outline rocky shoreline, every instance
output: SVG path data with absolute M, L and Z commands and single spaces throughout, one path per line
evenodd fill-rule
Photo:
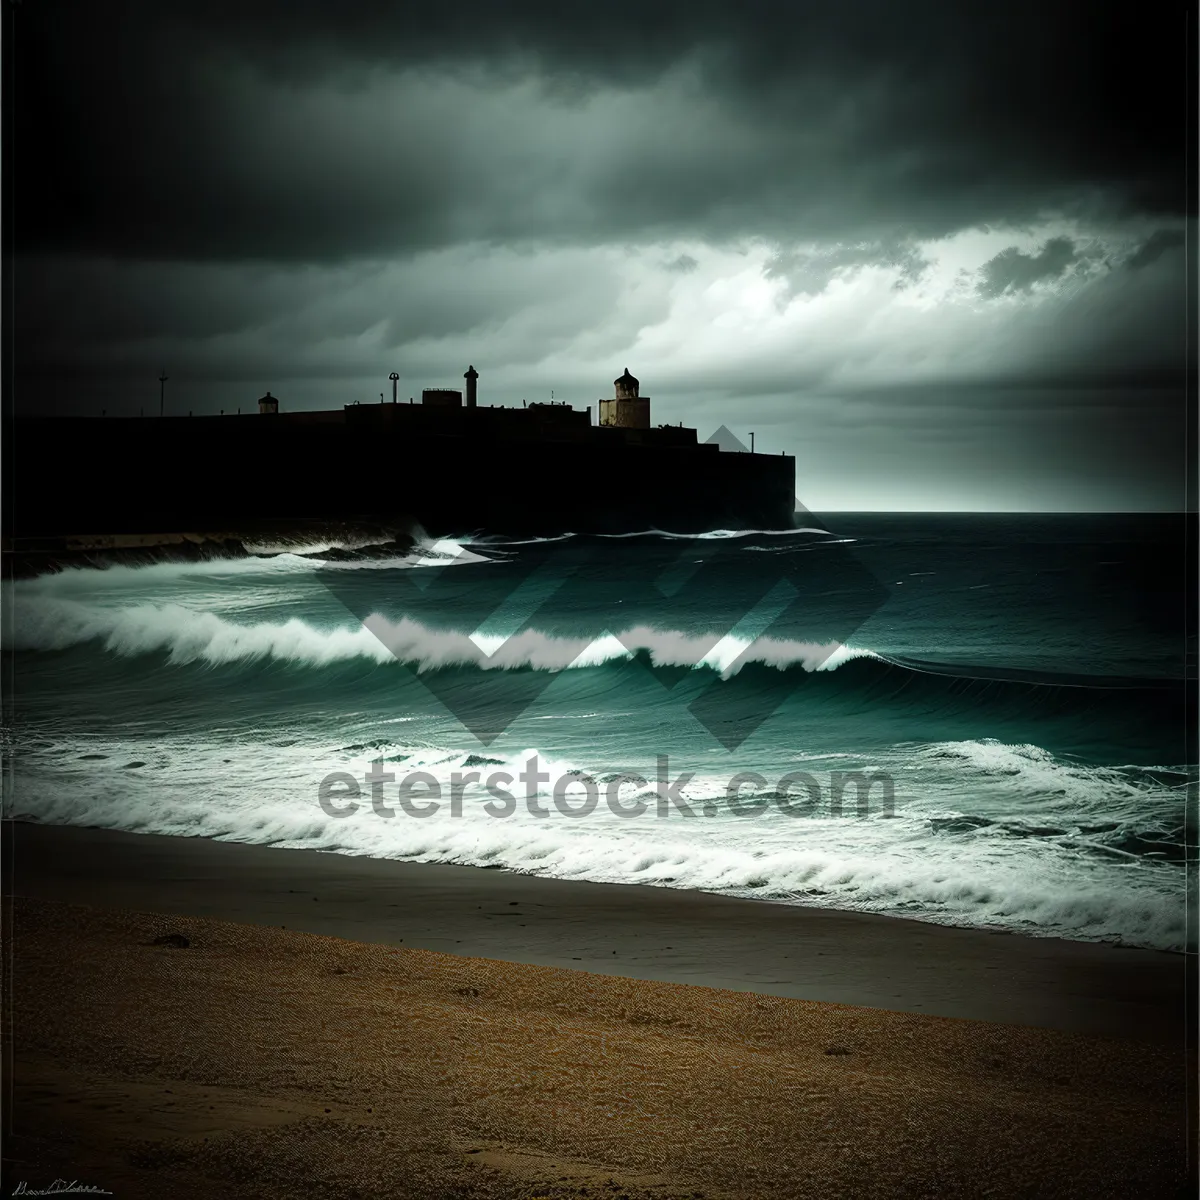
M 408 553 L 419 540 L 421 530 L 404 518 L 384 521 L 341 522 L 313 521 L 254 523 L 234 529 L 202 531 L 174 531 L 5 538 L 0 546 L 5 564 L 4 577 L 10 579 L 28 578 L 73 568 L 103 568 L 115 565 L 139 566 L 162 562 L 193 562 L 291 553 L 318 554 L 335 559 L 369 551 L 389 554 Z

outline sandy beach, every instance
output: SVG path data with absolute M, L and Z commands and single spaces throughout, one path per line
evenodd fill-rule
M 977 951 L 955 931 L 878 918 L 845 923 L 856 916 L 638 888 L 609 888 L 611 911 L 587 896 L 589 886 L 477 870 L 474 890 L 438 868 L 178 839 L 19 826 L 9 860 L 13 1086 L 6 1186 L 47 1187 L 56 1177 L 131 1197 L 432 1196 L 494 1197 L 1175 1196 L 1186 1186 L 1185 1058 L 1170 1016 L 1182 1008 L 1183 958 L 1088 946 L 1127 966 L 1105 975 L 1103 954 L 1055 954 L 1068 944 L 980 934 Z M 808 945 L 843 943 L 840 964 L 861 963 L 841 987 L 849 996 L 894 970 L 910 1008 L 921 985 L 930 1007 L 988 1007 L 986 980 L 1028 1016 L 1036 983 L 1056 960 L 1059 989 L 1044 1006 L 1057 1029 L 772 995 L 748 978 L 771 947 L 798 952 Z M 675 930 L 665 947 L 600 975 L 600 941 L 626 933 L 610 950 L 636 957 L 629 942 Z M 469 929 L 467 899 L 478 915 L 453 954 L 410 944 Z M 587 932 L 591 953 L 562 965 L 500 959 L 558 958 Z M 682 919 L 691 902 L 714 933 L 710 963 L 701 958 L 701 922 Z M 1099 1010 L 1109 1034 L 1066 1031 Z M 812 985 L 836 990 L 837 960 Z M 451 893 L 461 899 L 459 915 L 433 911 Z M 1088 993 L 1126 979 L 1124 994 Z M 589 934 L 582 921 L 589 904 L 598 916 Z M 697 982 L 647 978 L 689 972 Z M 939 969 L 961 952 L 959 974 Z
M 209 840 L 18 823 L 6 826 L 12 893 L 62 902 L 200 917 L 335 936 L 349 940 L 786 997 L 1116 1036 L 1178 1046 L 1184 1033 L 1186 958 L 1165 952 L 950 927 L 861 913 L 760 902 L 672 888 L 588 883 L 459 866 L 397 861 Z

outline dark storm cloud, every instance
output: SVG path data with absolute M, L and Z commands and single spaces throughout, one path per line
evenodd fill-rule
M 1047 240 L 1037 254 L 1024 254 L 1015 246 L 1007 248 L 983 265 L 978 290 L 982 295 L 994 297 L 1008 292 L 1027 291 L 1036 283 L 1061 277 L 1071 265 L 1077 262 L 1079 257 L 1072 238 L 1056 237 Z
M 467 240 L 587 242 L 668 235 L 719 239 L 744 235 L 858 241 L 933 237 L 981 222 L 1032 218 L 1046 209 L 1178 213 L 1182 203 L 1178 165 L 1187 90 L 1181 65 L 1162 58 L 1183 33 L 1183 7 L 1166 4 L 1131 21 L 1118 6 L 1025 2 L 1000 5 L 746 2 L 468 3 L 434 6 L 260 0 L 256 3 L 41 0 L 21 7 L 15 26 L 18 245 L 124 256 L 332 261 L 443 246 Z
M 1157 230 L 1139 246 L 1135 252 L 1126 259 L 1125 264 L 1129 269 L 1140 269 L 1156 261 L 1167 251 L 1185 244 L 1185 234 L 1183 230 Z
M 816 295 L 822 292 L 840 271 L 866 266 L 880 266 L 896 268 L 899 274 L 898 285 L 904 285 L 920 278 L 928 264 L 914 247 L 897 244 L 838 244 L 818 249 L 783 249 L 769 262 L 764 271 L 766 278 L 782 278 L 788 281 L 788 295 Z
M 1073 402 L 1068 394 L 1074 388 L 1173 387 L 1183 391 L 1185 375 L 1196 371 L 1196 348 L 1188 326 L 1187 283 L 1195 266 L 1176 248 L 1169 249 L 1139 271 L 1111 270 L 1103 262 L 1085 277 L 1085 285 L 1047 305 L 1023 308 L 1010 331 L 1007 347 L 999 347 L 1001 354 L 1020 355 L 1024 364 L 1016 379 L 1064 389 L 1061 402 L 1069 408 Z
M 699 264 L 697 260 L 692 256 L 688 254 L 681 254 L 676 258 L 665 264 L 664 269 L 668 271 L 683 274 L 689 274 L 695 271 Z
M 392 261 L 328 266 L 128 262 L 61 257 L 18 262 L 15 325 L 22 376 L 45 381 L 60 376 L 154 378 L 161 362 L 172 363 L 176 377 L 210 381 L 327 379 L 357 388 L 357 379 L 408 367 L 418 388 L 471 360 L 519 388 L 523 379 L 582 390 L 574 399 L 589 403 L 626 356 L 657 362 L 655 396 L 715 393 L 727 402 L 801 391 L 852 394 L 865 388 L 927 386 L 979 387 L 1098 388 L 1158 383 L 1184 369 L 1186 260 L 1175 246 L 1136 271 L 1109 268 L 1148 240 L 1144 233 L 1102 251 L 1091 239 L 994 256 L 983 269 L 993 288 L 1039 276 L 1039 286 L 980 303 L 974 276 L 957 283 L 945 266 L 876 246 L 737 251 L 565 247 L 532 253 L 465 246 Z M 1052 277 L 1068 256 L 1071 278 Z M 821 290 L 835 272 L 844 286 Z M 947 251 L 940 242 L 924 248 L 933 256 Z
M 579 330 L 602 326 L 620 300 L 621 275 L 616 261 L 594 261 L 585 250 L 567 250 L 555 255 L 477 254 L 466 248 L 427 255 L 418 261 L 325 267 L 291 266 L 270 269 L 248 264 L 180 264 L 56 258 L 16 264 L 22 303 L 15 308 L 14 323 L 24 378 L 50 378 L 63 375 L 143 377 L 151 363 L 172 362 L 177 377 L 208 381 L 296 377 L 336 379 L 357 375 L 380 355 L 401 353 L 420 362 L 431 354 L 420 347 L 452 344 L 467 337 L 489 344 L 490 365 L 538 358 L 579 337 Z M 664 315 L 658 310 L 626 301 L 631 320 L 650 322 Z

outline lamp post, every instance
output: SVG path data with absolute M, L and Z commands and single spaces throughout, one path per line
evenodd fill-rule
M 751 442 L 751 446 L 750 451 L 752 455 L 755 451 L 754 447 L 755 445 L 755 434 L 752 430 L 750 433 Z
M 389 374 L 388 377 L 392 384 L 393 392 L 393 404 L 397 403 L 397 383 L 400 376 L 394 371 Z
M 165 367 L 160 370 L 159 383 L 160 381 L 160 417 L 164 416 L 164 405 L 165 383 L 169 377 L 165 375 Z

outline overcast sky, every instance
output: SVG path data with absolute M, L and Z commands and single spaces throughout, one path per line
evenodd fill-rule
M 763 451 L 796 454 L 798 496 L 809 509 L 1169 509 L 1183 502 L 1189 217 L 1186 111 L 1195 107 L 1186 5 L 723 0 L 420 4 L 314 0 L 35 1 L 15 9 L 11 47 L 15 64 L 16 403 L 21 411 L 157 413 L 159 368 L 166 367 L 169 411 L 248 411 L 268 387 L 288 409 L 377 401 L 396 370 L 403 399 L 478 368 L 481 404 L 554 398 L 593 406 L 627 366 L 652 400 L 652 421 L 695 425 L 703 439 L 722 424 Z

